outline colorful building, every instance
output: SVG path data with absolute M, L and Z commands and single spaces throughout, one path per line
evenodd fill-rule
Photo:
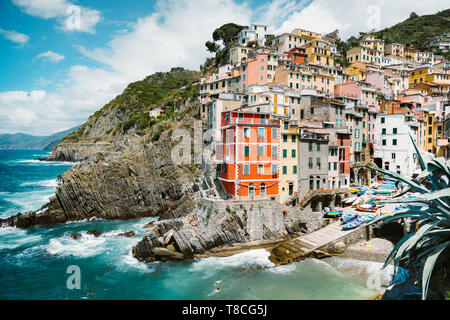
M 243 111 L 231 111 L 222 113 L 221 142 L 217 144 L 216 158 L 219 164 L 218 170 L 219 177 L 227 193 L 235 199 L 243 200 L 266 199 L 277 199 L 279 194 L 280 138 L 280 121 L 271 118 L 270 114 Z

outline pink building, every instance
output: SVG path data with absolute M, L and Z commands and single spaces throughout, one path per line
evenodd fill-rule
M 241 65 L 241 78 L 242 90 L 243 92 L 247 91 L 250 85 L 261 85 L 273 82 L 275 74 L 275 70 L 278 64 L 278 60 L 276 55 L 271 54 L 267 53 L 258 53 L 251 57 L 247 58 L 247 62 Z
M 358 98 L 358 104 L 369 106 L 377 106 L 377 90 L 370 85 L 369 83 L 361 81 L 352 81 L 344 83 L 335 85 L 335 89 L 334 94 L 337 96 L 343 97 Z
M 379 91 L 384 95 L 389 98 L 392 98 L 393 94 L 392 88 L 391 87 L 388 81 L 385 77 L 385 73 L 384 70 L 373 70 L 366 75 L 366 79 L 365 81 L 371 85 L 371 86 Z

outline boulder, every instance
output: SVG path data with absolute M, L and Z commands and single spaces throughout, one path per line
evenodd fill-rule
M 77 240 L 81 238 L 83 236 L 79 233 L 72 233 L 70 236 L 71 238 Z
M 95 235 L 93 236 L 98 237 L 102 235 L 102 232 L 99 230 L 91 230 L 87 231 L 87 234 L 92 235 Z
M 184 259 L 184 257 L 182 253 L 172 251 L 166 248 L 156 247 L 151 250 L 158 260 L 162 260 L 162 258 L 166 258 L 169 260 L 180 260 Z
M 131 237 L 133 237 L 137 234 L 133 231 L 130 231 L 126 232 L 118 234 L 118 236 Z

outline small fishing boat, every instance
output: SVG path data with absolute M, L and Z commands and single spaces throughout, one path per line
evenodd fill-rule
M 390 194 L 394 192 L 395 191 L 394 189 L 390 190 L 384 189 L 384 190 L 382 189 L 380 190 L 373 190 L 371 191 L 375 194 Z
M 353 204 L 353 202 L 357 199 L 359 198 L 356 196 L 352 196 L 354 197 L 350 197 L 343 200 L 342 203 L 344 207 Z
M 354 219 L 358 218 L 359 216 L 358 214 L 351 212 L 347 213 L 346 212 L 343 216 L 342 214 L 342 220 L 341 224 L 345 224 L 349 222 Z
M 369 204 L 367 205 L 359 205 L 355 208 L 359 211 L 366 212 L 375 212 L 379 209 L 377 207 Z
M 368 214 L 370 215 L 363 216 L 359 216 L 355 219 L 354 219 L 343 225 L 342 230 L 344 231 L 353 229 L 364 223 L 368 222 L 372 220 L 377 216 L 373 214 Z
M 338 218 L 342 216 L 342 211 L 331 211 L 333 212 L 328 212 L 324 213 L 324 218 Z

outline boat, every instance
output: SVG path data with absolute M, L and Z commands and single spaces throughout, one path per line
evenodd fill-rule
M 324 213 L 324 218 L 338 218 L 342 216 L 342 211 L 331 211 L 333 212 L 328 212 Z
M 358 197 L 356 196 L 352 196 L 354 197 L 350 197 L 343 200 L 342 203 L 344 207 L 347 206 L 351 205 Z
M 355 219 L 347 223 L 342 226 L 342 230 L 344 231 L 353 229 L 357 227 L 361 224 L 357 219 Z
M 379 209 L 375 206 L 371 205 L 357 205 L 356 209 L 359 211 L 368 212 L 375 212 Z
M 371 191 L 375 194 L 390 194 L 396 191 L 393 189 L 394 190 L 389 190 L 383 189 L 385 190 L 373 190 Z
M 358 218 L 360 216 L 357 214 L 352 212 L 348 212 L 350 213 L 347 213 L 343 215 L 342 216 L 342 220 L 341 224 L 345 224 L 354 219 Z
M 368 222 L 372 220 L 377 216 L 373 214 L 368 214 L 370 215 L 363 216 L 359 216 L 355 219 L 354 219 L 343 225 L 342 230 L 344 231 L 353 229 L 364 223 Z

